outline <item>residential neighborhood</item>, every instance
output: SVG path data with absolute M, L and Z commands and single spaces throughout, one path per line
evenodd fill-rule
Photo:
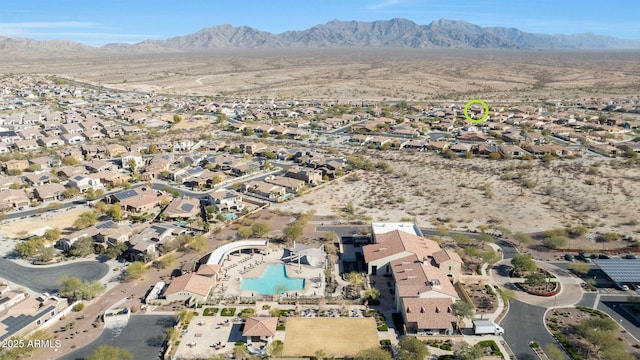
M 94 341 L 113 329 L 133 328 L 146 316 L 164 317 L 157 341 L 146 349 L 165 359 L 279 357 L 358 358 L 362 349 L 381 349 L 387 357 L 416 347 L 444 359 L 476 351 L 488 359 L 516 359 L 522 354 L 545 356 L 538 343 L 560 343 L 566 352 L 581 351 L 580 341 L 561 321 L 574 324 L 591 310 L 609 314 L 607 302 L 635 296 L 635 279 L 614 280 L 616 272 L 596 260 L 619 260 L 619 268 L 635 263 L 634 218 L 609 226 L 564 214 L 562 225 L 525 232 L 508 230 L 512 224 L 483 208 L 493 195 L 489 181 L 480 183 L 473 171 L 481 170 L 498 181 L 519 181 L 516 189 L 502 184 L 509 197 L 509 206 L 522 208 L 520 196 L 549 197 L 543 204 L 553 210 L 564 200 L 572 206 L 588 206 L 554 187 L 537 185 L 544 174 L 528 179 L 538 166 L 564 181 L 592 187 L 606 196 L 633 198 L 631 190 L 604 179 L 606 162 L 620 168 L 633 166 L 640 150 L 640 99 L 634 98 L 492 102 L 485 122 L 469 122 L 465 101 L 417 102 L 205 97 L 116 90 L 53 77 L 18 75 L 0 78 L 0 237 L 5 258 L 0 261 L 0 325 L 0 340 L 49 335 L 61 350 L 33 349 L 37 358 L 74 354 L 83 336 L 73 329 L 76 325 Z M 529 343 L 517 338 L 520 308 L 541 315 Z M 44 284 L 14 274 L 55 268 Z M 628 324 L 618 350 L 634 351 L 630 341 L 639 328 Z M 320 340 L 310 344 L 301 329 L 315 329 Z M 470 171 L 441 179 L 435 170 Z M 542 214 L 532 210 L 531 219 L 518 218 L 517 223 L 538 222 Z M 460 209 L 473 208 L 468 219 L 445 206 Z M 585 255 L 579 266 L 564 253 Z M 428 176 L 445 185 L 427 189 Z M 594 200 L 587 212 L 606 206 Z M 479 197 L 466 197 L 464 191 L 479 191 Z M 418 169 L 431 172 L 412 180 Z M 562 174 L 562 167 L 574 172 L 574 178 Z M 496 170 L 495 164 L 505 164 L 509 171 Z M 570 307 L 566 316 L 556 307 Z

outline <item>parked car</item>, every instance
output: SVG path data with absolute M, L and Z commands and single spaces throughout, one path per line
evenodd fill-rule
M 623 257 L 626 259 L 637 259 L 637 256 L 634 254 L 628 254 Z
M 591 262 L 591 258 L 587 255 L 584 253 L 579 253 L 577 259 L 578 259 L 585 262 Z
M 569 261 L 571 262 L 576 260 L 574 259 L 576 259 L 574 255 L 570 254 L 565 254 L 564 256 L 565 260 Z
M 619 283 L 616 283 L 616 285 L 618 288 L 619 289 L 625 291 L 629 290 L 629 287 L 627 285 Z
M 599 254 L 598 257 L 600 259 L 610 259 L 610 256 L 606 254 Z

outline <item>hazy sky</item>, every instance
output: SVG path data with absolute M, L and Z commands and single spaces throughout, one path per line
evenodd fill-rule
M 0 36 L 23 37 L 39 40 L 71 40 L 94 46 L 115 42 L 133 43 L 148 39 L 159 39 L 188 34 L 204 28 L 220 24 L 243 25 L 274 33 L 290 30 L 302 30 L 334 19 L 367 21 L 405 18 L 424 25 L 441 18 L 466 21 L 482 26 L 494 26 L 515 27 L 527 32 L 572 34 L 586 32 L 640 40 L 640 1 L 634 0 L 389 0 L 239 0 L 232 1 L 216 0 L 98 0 L 3 0 L 0 9 Z

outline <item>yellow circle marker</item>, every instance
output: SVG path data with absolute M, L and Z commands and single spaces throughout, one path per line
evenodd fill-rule
M 481 123 L 485 121 L 489 118 L 489 108 L 486 102 L 477 98 L 466 103 L 465 107 L 464 108 L 464 115 L 467 120 L 472 123 L 476 124 Z M 474 119 L 469 115 L 468 111 L 469 107 L 474 104 L 480 104 L 484 107 L 485 112 L 483 117 L 479 119 Z

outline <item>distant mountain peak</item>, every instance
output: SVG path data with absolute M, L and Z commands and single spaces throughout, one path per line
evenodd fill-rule
M 421 25 L 403 18 L 394 18 L 387 20 L 379 20 L 371 22 L 331 20 L 324 24 L 319 24 L 305 30 L 284 32 L 276 35 L 245 26 L 235 27 L 228 25 L 215 26 L 201 30 L 195 33 L 155 42 L 158 47 L 179 49 L 200 48 L 222 48 L 226 47 L 237 48 L 272 47 L 318 48 L 333 47 L 356 47 L 371 48 L 378 47 L 411 48 L 484 48 L 507 49 L 568 49 L 631 48 L 640 48 L 640 41 L 617 39 L 590 34 L 568 35 L 551 35 L 527 33 L 514 28 L 494 27 L 483 27 L 461 20 L 454 20 L 443 18 L 433 21 L 427 25 Z
M 410 20 L 402 18 L 394 18 L 387 20 L 379 20 L 371 22 L 334 20 L 299 31 L 287 31 L 277 34 L 259 30 L 248 26 L 235 26 L 228 24 L 223 24 L 201 29 L 194 33 L 173 37 L 163 40 L 147 40 L 134 44 L 108 44 L 101 48 L 114 51 L 134 51 L 204 49 L 231 48 L 316 48 L 339 47 L 378 48 L 473 48 L 496 49 L 640 49 L 640 40 L 629 40 L 585 33 L 571 35 L 561 34 L 539 34 L 524 32 L 516 28 L 496 27 L 482 27 L 462 20 L 438 19 L 426 25 L 420 25 Z M 56 52 L 67 51 L 81 52 L 93 48 L 70 42 L 40 42 L 28 39 L 16 39 L 0 37 L 0 49 L 50 49 Z

